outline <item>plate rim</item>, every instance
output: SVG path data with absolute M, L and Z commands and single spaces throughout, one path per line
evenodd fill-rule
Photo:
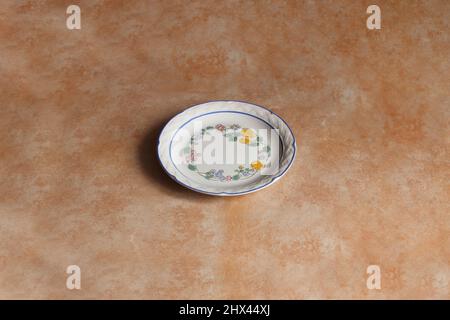
M 287 171 L 291 168 L 296 157 L 297 151 L 296 138 L 291 128 L 283 118 L 276 113 L 266 107 L 251 102 L 240 100 L 209 100 L 204 102 L 191 105 L 170 118 L 161 130 L 159 134 L 156 149 L 160 165 L 168 176 L 173 180 L 184 187 L 196 192 L 213 196 L 237 196 L 252 193 L 265 188 L 273 184 L 286 174 Z M 167 127 L 173 119 L 195 107 L 206 104 L 217 102 L 232 102 L 243 103 L 261 108 L 269 112 L 279 118 L 289 130 L 291 136 L 293 140 L 291 144 L 293 149 L 292 157 L 284 170 L 280 173 L 276 175 L 263 185 L 254 188 L 249 190 L 238 192 L 212 192 L 192 187 L 184 183 L 171 173 L 168 170 L 162 162 L 160 154 L 161 137 Z M 265 120 L 255 116 L 258 119 L 265 122 Z

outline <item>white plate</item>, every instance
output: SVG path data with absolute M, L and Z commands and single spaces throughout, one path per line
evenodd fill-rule
M 158 153 L 161 164 L 165 170 L 175 181 L 188 188 L 201 193 L 220 196 L 231 196 L 245 194 L 259 190 L 272 184 L 284 175 L 293 163 L 296 152 L 296 145 L 295 138 L 291 130 L 284 120 L 269 110 L 253 104 L 237 101 L 213 101 L 191 107 L 175 116 L 166 125 L 159 136 Z

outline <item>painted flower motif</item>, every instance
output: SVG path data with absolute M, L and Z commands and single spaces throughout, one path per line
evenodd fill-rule
M 230 175 L 226 176 L 226 181 L 231 181 L 232 180 L 232 176 L 228 176 Z
M 243 128 L 241 131 L 241 133 L 243 137 L 239 139 L 239 142 L 245 144 L 250 144 L 252 138 L 256 137 L 256 135 L 252 129 L 247 128 Z
M 240 143 L 245 144 L 250 144 L 250 138 L 245 136 L 245 137 L 240 138 L 239 141 Z
M 247 168 L 246 170 L 245 168 L 242 172 L 241 170 L 241 174 L 245 177 L 251 176 L 252 175 L 254 171 Z
M 214 176 L 219 180 L 222 181 L 226 180 L 226 177 L 223 175 L 224 171 L 225 170 L 220 169 L 222 170 L 218 170 L 214 172 Z
M 237 130 L 241 128 L 240 125 L 236 124 L 234 124 L 230 126 L 230 129 L 235 130 Z
M 222 132 L 227 128 L 222 124 L 217 124 L 215 127 L 216 129 Z
M 250 138 L 254 138 L 256 136 L 255 132 L 251 129 L 247 128 L 243 128 L 241 131 L 242 135 Z
M 254 170 L 259 171 L 264 165 L 258 160 L 253 162 L 252 161 L 251 166 Z

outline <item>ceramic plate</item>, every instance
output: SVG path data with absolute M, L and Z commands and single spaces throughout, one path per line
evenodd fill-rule
M 191 107 L 180 113 L 170 120 L 159 135 L 158 154 L 161 164 L 170 177 L 182 185 L 195 191 L 207 194 L 221 196 L 231 196 L 245 194 L 259 190 L 272 184 L 284 175 L 292 164 L 296 153 L 296 145 L 295 138 L 291 130 L 284 120 L 274 113 L 267 109 L 253 104 L 236 101 L 213 101 Z

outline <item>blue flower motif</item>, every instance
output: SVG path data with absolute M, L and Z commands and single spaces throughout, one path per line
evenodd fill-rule
M 225 179 L 227 178 L 223 175 L 224 171 L 225 170 L 216 170 L 214 174 L 216 178 L 217 178 L 221 181 L 227 180 Z

